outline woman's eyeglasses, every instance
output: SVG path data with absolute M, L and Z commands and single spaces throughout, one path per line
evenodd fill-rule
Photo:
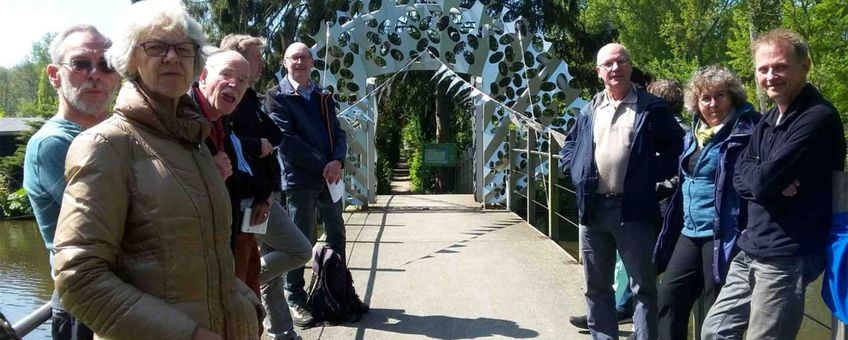
M 172 48 L 179 57 L 192 57 L 196 55 L 196 45 L 192 42 L 187 42 L 171 44 L 160 41 L 153 40 L 139 44 L 147 55 L 151 57 L 158 57 L 165 56 Z
M 76 72 L 81 72 L 90 73 L 95 68 L 102 73 L 112 73 L 116 70 L 110 66 L 105 59 L 101 59 L 95 63 L 90 60 L 86 59 L 74 59 L 67 62 L 58 64 L 68 67 L 71 71 Z

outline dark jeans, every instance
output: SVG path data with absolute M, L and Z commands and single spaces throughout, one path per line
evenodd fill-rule
M 53 308 L 52 311 L 52 338 L 55 340 L 88 340 L 93 339 L 93 333 L 90 329 L 74 318 L 64 310 Z
M 335 251 L 345 258 L 345 245 L 346 239 L 344 222 L 342 218 L 342 200 L 333 203 L 326 184 L 316 188 L 290 189 L 285 191 L 290 217 L 308 240 L 314 240 L 316 224 L 316 211 L 322 220 L 326 236 L 326 243 Z M 289 305 L 298 304 L 305 304 L 306 298 L 304 275 L 304 266 L 287 272 L 285 288 L 289 293 L 288 299 Z
M 615 257 L 616 249 L 619 253 L 630 278 L 629 285 L 634 295 L 635 309 L 633 316 L 634 330 L 637 339 L 652 339 L 656 337 L 657 298 L 655 269 L 652 263 L 652 250 L 656 239 L 651 217 L 641 221 L 621 222 L 621 199 L 598 199 L 594 204 L 598 212 L 580 228 L 581 252 L 584 262 L 583 266 L 587 285 L 586 297 L 588 308 L 587 320 L 593 339 L 618 339 L 618 327 L 615 298 L 612 286 L 614 279 Z
M 713 255 L 713 249 L 714 241 L 712 237 L 696 238 L 691 238 L 681 234 L 677 241 L 662 281 L 659 286 L 658 303 L 659 339 L 667 340 L 685 339 L 688 335 L 689 314 L 698 298 L 703 294 L 703 303 L 704 309 L 701 315 L 705 315 L 716 299 L 722 287 L 720 283 L 715 283 L 712 277 Z M 721 276 L 726 277 L 726 271 Z

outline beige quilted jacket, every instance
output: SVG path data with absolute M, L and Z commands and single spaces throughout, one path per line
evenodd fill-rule
M 206 328 L 228 339 L 252 339 L 258 337 L 257 313 L 261 308 L 254 294 L 234 276 L 234 265 L 229 244 L 231 211 L 225 185 L 216 171 L 210 153 L 199 143 L 209 134 L 209 125 L 185 96 L 175 114 L 154 104 L 128 81 L 118 96 L 115 114 L 106 121 L 80 134 L 71 145 L 66 162 L 67 183 L 55 238 L 56 286 L 64 307 L 102 338 L 123 339 L 189 339 L 198 326 Z

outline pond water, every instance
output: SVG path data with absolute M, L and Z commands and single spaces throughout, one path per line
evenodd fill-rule
M 34 220 L 11 220 L 9 221 L 0 221 L 0 310 L 11 323 L 15 323 L 45 303 L 49 301 L 53 290 L 53 282 L 50 275 L 49 257 L 36 224 Z M 25 339 L 50 339 L 50 326 L 48 321 L 29 334 Z

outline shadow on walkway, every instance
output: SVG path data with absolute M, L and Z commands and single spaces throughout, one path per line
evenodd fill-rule
M 518 339 L 534 338 L 539 336 L 539 333 L 533 330 L 521 328 L 515 321 L 487 318 L 461 318 L 438 315 L 432 315 L 422 316 L 405 314 L 405 310 L 399 309 L 372 309 L 356 326 L 362 329 L 370 329 L 402 334 L 419 335 L 439 339 L 468 339 L 497 336 Z M 364 339 L 364 333 L 357 332 L 357 340 Z

